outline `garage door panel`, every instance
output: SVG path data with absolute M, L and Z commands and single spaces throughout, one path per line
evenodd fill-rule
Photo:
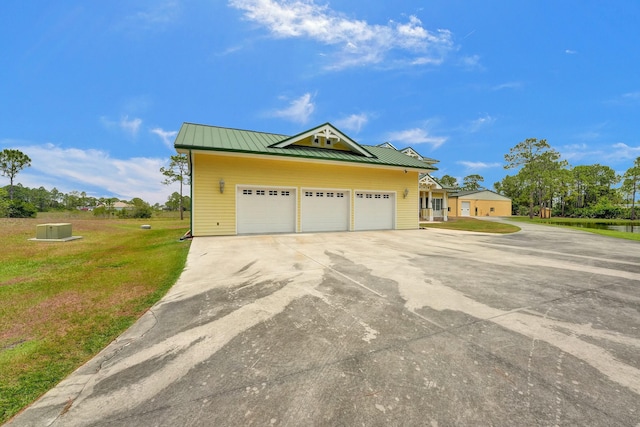
M 395 194 L 386 192 L 366 192 L 360 191 L 355 193 L 355 230 L 373 230 L 394 229 L 395 207 Z
M 238 234 L 261 233 L 280 233 L 295 232 L 295 189 L 237 187 L 237 230 Z
M 301 231 L 306 232 L 329 231 L 347 231 L 349 228 L 349 193 L 343 190 L 323 189 L 314 190 L 306 189 L 301 190 Z

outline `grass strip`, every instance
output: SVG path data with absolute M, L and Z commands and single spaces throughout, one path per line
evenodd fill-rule
M 3 258 L 0 264 L 0 425 L 32 402 L 92 357 L 128 328 L 176 282 L 184 267 L 191 242 L 178 240 L 188 228 L 188 223 L 177 219 L 126 220 L 114 219 L 94 219 L 88 216 L 50 217 L 34 219 L 0 219 L 0 237 L 3 242 Z M 80 235 L 83 239 L 66 242 L 36 242 L 27 240 L 35 236 L 36 225 L 47 222 L 72 222 L 73 236 Z M 150 230 L 140 228 L 140 224 L 151 224 Z
M 640 233 L 635 233 L 595 228 L 581 227 L 575 225 L 582 224 L 587 225 L 597 223 L 597 224 L 618 225 L 631 225 L 640 227 L 640 221 L 605 219 L 575 218 L 566 218 L 554 217 L 549 219 L 533 218 L 519 216 L 509 217 L 510 220 L 528 223 L 568 228 L 572 229 L 610 237 L 636 241 L 640 241 Z
M 434 228 L 476 232 L 504 234 L 516 232 L 520 230 L 520 228 L 514 225 L 501 222 L 481 220 L 473 218 L 461 217 L 453 217 L 444 222 L 421 222 L 419 227 L 428 228 Z

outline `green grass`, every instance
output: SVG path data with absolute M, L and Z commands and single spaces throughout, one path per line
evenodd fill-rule
M 97 353 L 131 325 L 173 285 L 183 270 L 190 242 L 178 240 L 189 227 L 188 222 L 173 218 L 158 218 L 142 220 L 96 219 L 89 215 L 63 213 L 35 219 L 0 219 L 0 237 L 3 243 L 3 258 L 0 264 L 0 424 L 32 402 Z M 73 236 L 82 235 L 83 239 L 67 242 L 34 242 L 27 239 L 35 237 L 36 225 L 48 222 L 72 222 Z M 151 230 L 141 230 L 140 224 L 151 224 Z
M 640 233 L 634 233 L 592 228 L 576 227 L 575 224 L 588 224 L 595 223 L 613 225 L 629 225 L 640 226 L 640 221 L 605 219 L 575 218 L 568 218 L 554 217 L 547 219 L 535 218 L 531 219 L 528 217 L 515 216 L 508 219 L 516 221 L 538 224 L 560 227 L 566 227 L 582 231 L 611 237 L 636 241 L 640 241 Z
M 419 226 L 426 228 L 435 228 L 479 232 L 504 234 L 516 232 L 520 230 L 520 228 L 514 225 L 500 222 L 488 221 L 471 218 L 466 218 L 459 217 L 455 218 L 449 218 L 449 220 L 445 222 L 421 222 Z

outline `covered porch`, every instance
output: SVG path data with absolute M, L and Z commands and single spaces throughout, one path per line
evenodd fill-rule
M 448 221 L 448 209 L 447 192 L 440 184 L 427 174 L 420 175 L 419 184 L 419 220 L 432 222 L 435 221 Z

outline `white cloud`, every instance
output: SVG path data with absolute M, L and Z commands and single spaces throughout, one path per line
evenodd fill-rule
M 274 37 L 285 38 L 305 38 L 327 45 L 336 47 L 337 53 L 333 63 L 326 68 L 336 69 L 380 63 L 389 58 L 395 50 L 415 57 L 399 62 L 413 64 L 440 63 L 445 55 L 454 48 L 450 31 L 441 29 L 432 32 L 424 28 L 420 20 L 415 16 L 410 16 L 408 22 L 402 23 L 391 21 L 384 25 L 373 25 L 361 20 L 351 19 L 325 5 L 318 5 L 312 0 L 283 1 L 273 0 L 229 0 L 231 6 L 244 11 L 245 17 L 264 26 Z
M 634 159 L 640 156 L 640 146 L 634 147 L 628 145 L 620 142 L 612 145 L 612 149 L 607 154 L 607 159 L 617 160 L 621 160 Z
M 173 141 L 175 137 L 178 133 L 177 131 L 166 131 L 161 128 L 154 128 L 149 131 L 159 136 L 162 140 L 165 145 L 170 149 L 173 149 Z
M 484 115 L 476 119 L 471 121 L 470 124 L 468 131 L 473 133 L 478 131 L 482 128 L 486 126 L 488 126 L 494 123 L 496 119 L 487 114 Z
M 348 116 L 338 120 L 335 123 L 338 128 L 358 133 L 364 125 L 368 122 L 369 118 L 366 113 L 361 113 L 359 114 L 352 114 Z
M 120 128 L 126 133 L 133 137 L 136 136 L 143 121 L 139 118 L 136 118 L 129 120 L 128 116 L 123 116 L 119 123 Z
M 615 98 L 605 101 L 605 103 L 613 105 L 624 105 L 622 106 L 636 105 L 640 100 L 640 91 L 633 92 L 629 92 L 619 95 Z
M 178 20 L 181 14 L 181 6 L 179 1 L 173 0 L 160 1 L 150 2 L 150 6 L 146 9 L 138 11 L 127 16 L 119 26 L 122 29 L 128 30 L 133 32 L 137 32 L 141 30 L 163 29 Z
M 63 148 L 50 143 L 38 145 L 34 144 L 12 142 L 12 146 L 28 155 L 32 160 L 31 167 L 24 169 L 17 178 L 22 185 L 32 188 L 45 187 L 48 191 L 55 187 L 62 192 L 67 193 L 74 190 L 83 191 L 94 197 L 116 197 L 127 200 L 138 197 L 152 204 L 165 202 L 171 193 L 179 190 L 177 184 L 167 186 L 162 184 L 164 177 L 159 170 L 161 166 L 167 166 L 168 159 L 142 157 L 125 159 L 111 158 L 108 152 L 92 149 Z
M 496 90 L 513 89 L 518 89 L 522 87 L 524 83 L 516 81 L 515 81 L 513 82 L 507 82 L 493 86 L 490 90 L 498 91 Z
M 105 116 L 101 116 L 100 119 L 101 123 L 108 129 L 119 129 L 127 134 L 128 136 L 133 137 L 137 136 L 137 134 L 142 124 L 142 119 L 138 118 L 134 118 L 130 120 L 128 116 L 124 114 L 119 121 L 112 120 Z
M 573 55 L 578 53 L 577 51 L 569 49 L 566 49 L 565 52 L 566 54 Z
M 503 167 L 503 164 L 498 162 L 488 163 L 484 162 L 464 161 L 457 161 L 456 163 L 464 166 L 469 170 L 487 169 L 494 168 L 499 168 Z
M 577 143 L 575 144 L 569 144 L 559 147 L 558 151 L 561 153 L 562 158 L 570 162 L 578 161 L 586 157 L 592 156 L 596 154 L 598 155 L 603 154 L 598 151 L 594 151 L 589 148 L 587 144 L 581 143 Z
M 401 131 L 393 132 L 388 135 L 387 139 L 392 142 L 401 142 L 409 145 L 416 144 L 430 144 L 433 148 L 437 148 L 447 141 L 447 137 L 435 136 L 430 135 L 426 129 L 420 128 L 414 128 Z
M 638 92 L 629 92 L 622 95 L 622 98 L 626 100 L 631 100 L 635 101 L 640 100 L 640 91 L 636 91 Z
M 480 56 L 478 55 L 473 55 L 469 56 L 463 56 L 460 60 L 460 64 L 464 67 L 470 69 L 475 69 L 479 68 L 481 69 L 483 68 L 481 64 L 480 63 Z
M 274 111 L 271 115 L 275 117 L 280 117 L 297 123 L 306 124 L 315 108 L 311 93 L 305 93 L 304 95 L 290 102 L 289 107 L 279 110 Z

